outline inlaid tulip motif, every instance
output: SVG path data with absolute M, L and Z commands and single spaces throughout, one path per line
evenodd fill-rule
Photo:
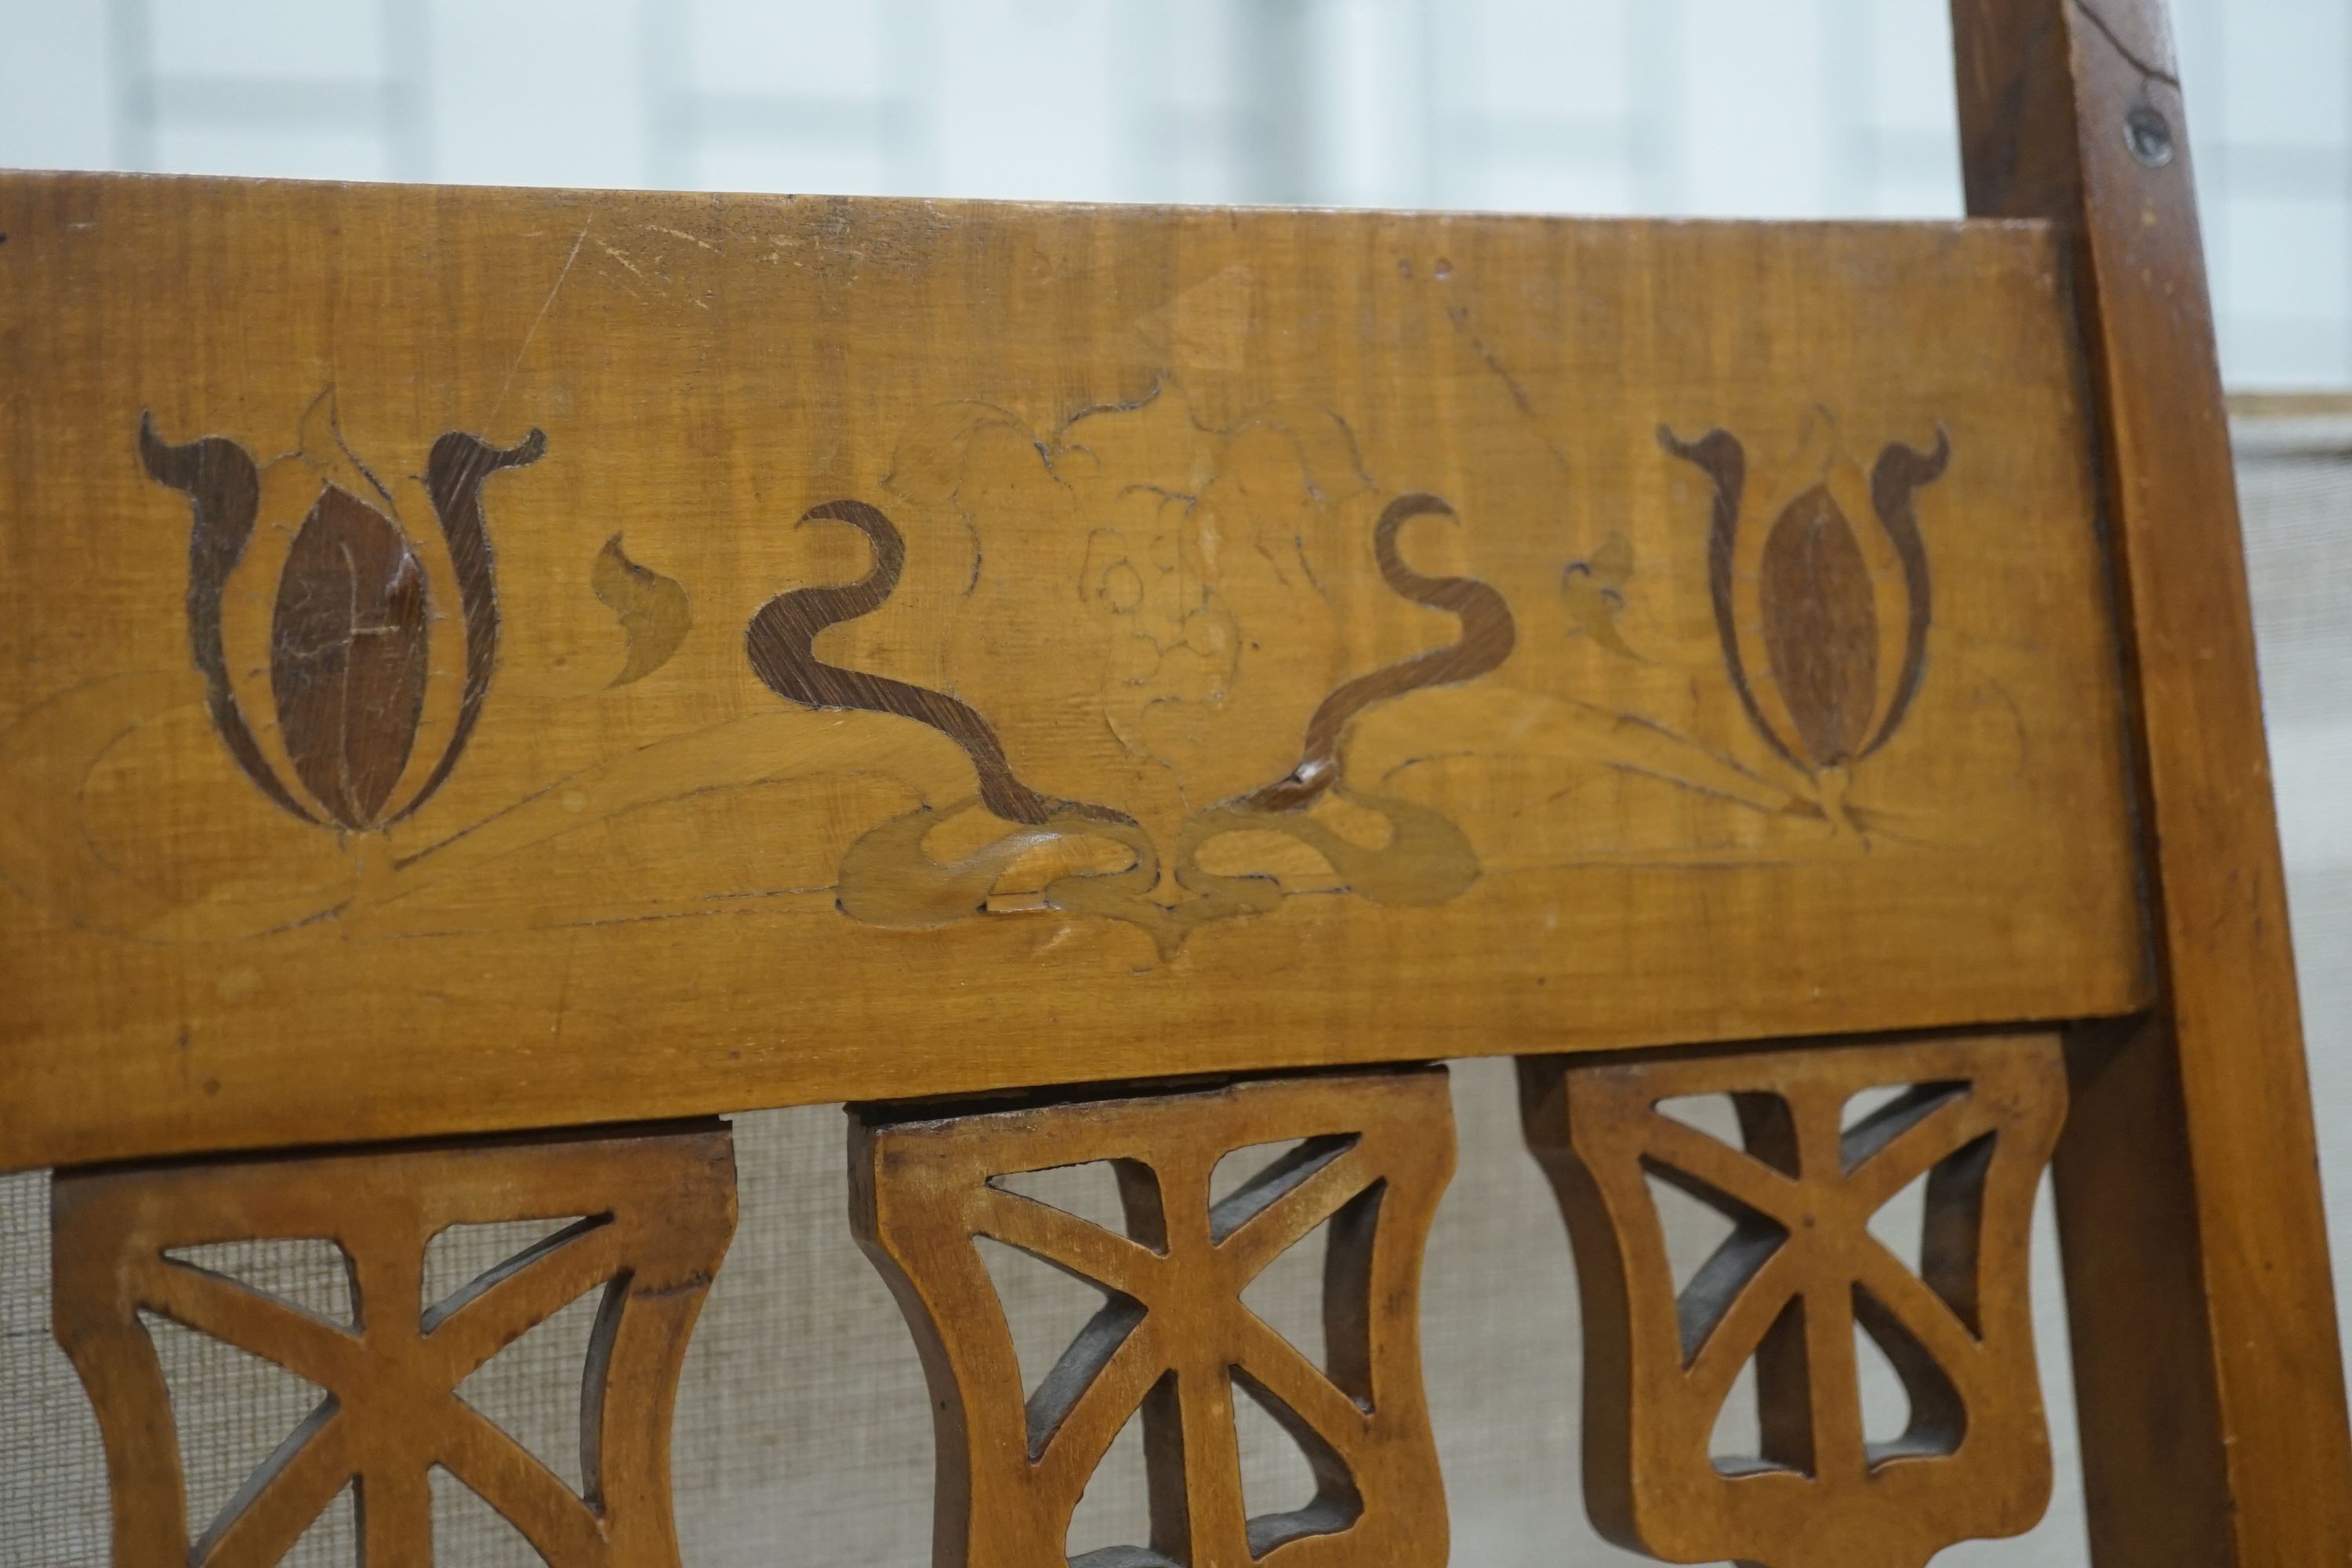
M 189 498 L 194 511 L 186 608 L 194 660 L 205 680 L 209 716 L 238 766 L 276 805 L 302 820 L 351 834 L 383 829 L 415 812 L 438 791 L 458 761 L 477 724 L 498 658 L 499 611 L 480 490 L 491 474 L 536 461 L 545 448 L 540 430 L 505 449 L 461 431 L 443 435 L 432 446 L 424 477 L 456 583 L 464 644 L 462 688 L 449 736 L 429 767 L 410 768 L 425 712 L 434 610 L 427 573 L 385 487 L 331 435 L 305 445 L 302 461 L 317 471 L 316 489 L 278 570 L 264 655 L 284 773 L 243 710 L 233 678 L 224 599 L 252 543 L 263 505 L 264 470 L 240 445 L 217 436 L 171 445 L 142 416 L 138 445 L 148 475 Z
M 1824 812 L 1840 828 L 1853 829 L 1844 797 L 1853 768 L 1890 742 L 1909 713 L 1925 678 L 1933 611 L 1931 573 L 1916 507 L 1916 495 L 1942 476 L 1952 458 L 1948 437 L 1939 426 L 1931 450 L 1894 442 L 1882 448 L 1867 472 L 1839 446 L 1834 423 L 1817 414 L 1794 465 L 1771 473 L 1759 469 L 1738 437 L 1718 427 L 1687 442 L 1663 426 L 1658 437 L 1665 450 L 1704 470 L 1715 488 L 1707 552 L 1708 593 L 1727 671 L 1748 718 L 1774 752 L 1811 780 Z

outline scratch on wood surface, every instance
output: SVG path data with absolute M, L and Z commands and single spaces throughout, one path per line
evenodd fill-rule
M 1574 470 L 1544 424 L 1543 420 L 1519 380 L 1476 331 L 1466 305 L 1448 307 L 1445 315 L 1467 345 L 1509 395 L 1538 442 L 1564 474 L 1574 478 Z M 1450 265 L 1439 273 L 1440 278 L 1450 276 Z
M 679 291 L 659 262 L 655 262 L 655 270 L 649 273 L 623 250 L 600 238 L 597 243 L 601 251 L 625 269 L 637 281 L 669 298 L 683 299 L 698 309 L 709 310 L 709 305 L 708 299 Z M 680 234 L 680 237 L 702 245 L 691 236 Z M 633 298 L 643 299 L 631 290 Z M 679 231 L 661 230 L 667 234 Z
M 618 263 L 632 275 L 641 280 L 646 280 L 646 273 L 623 251 L 607 242 L 601 239 L 597 242 L 601 251 Z
M 591 225 L 583 224 L 563 266 L 520 345 L 490 412 L 489 419 L 494 419 L 502 407 L 513 379 L 540 327 L 561 291 L 589 235 Z
M 1501 383 L 1522 413 L 1532 417 L 1535 412 L 1530 399 L 1518 381 L 1472 327 L 1467 307 L 1457 306 L 1447 309 L 1447 317 L 1488 369 Z
M 647 225 L 648 231 L 664 235 L 685 241 L 714 254 L 719 252 L 719 247 L 691 233 L 678 229 L 656 225 Z

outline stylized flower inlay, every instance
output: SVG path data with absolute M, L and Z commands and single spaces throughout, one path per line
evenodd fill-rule
M 138 441 L 150 477 L 188 496 L 194 510 L 186 605 L 194 658 L 206 683 L 209 714 L 239 766 L 275 804 L 300 819 L 352 833 L 381 829 L 418 810 L 446 782 L 477 724 L 496 662 L 499 619 L 479 490 L 491 473 L 536 461 L 545 448 L 541 431 L 506 449 L 463 432 L 446 433 L 432 447 L 425 477 L 456 580 L 465 634 L 464 683 L 455 724 L 440 755 L 419 783 L 401 798 L 425 708 L 433 607 L 426 570 L 400 522 L 389 491 L 347 451 L 320 466 L 324 476 L 279 570 L 266 657 L 278 733 L 292 779 L 283 778 L 239 705 L 227 653 L 223 599 L 255 533 L 264 490 L 262 469 L 240 445 L 219 437 L 167 444 L 142 416 Z
M 1746 446 L 1722 428 L 1686 442 L 1662 427 L 1663 447 L 1706 472 L 1716 491 L 1708 543 L 1709 591 L 1727 668 L 1752 724 L 1777 753 L 1813 779 L 1835 818 L 1849 770 L 1887 744 L 1906 718 L 1923 679 L 1933 608 L 1929 563 L 1914 507 L 1916 492 L 1943 476 L 1951 458 L 1950 442 L 1940 427 L 1930 452 L 1896 443 L 1884 447 L 1868 474 L 1836 447 L 1834 426 L 1822 418 L 1799 457 L 1796 478 L 1757 485 Z M 1769 525 L 1759 526 L 1751 506 L 1780 504 Z M 1864 534 L 1853 520 L 1865 513 L 1877 523 L 1878 538 Z M 1882 581 L 1896 582 L 1900 603 L 1882 604 Z
M 1450 500 L 1419 490 L 1378 499 L 1345 426 L 1327 411 L 1264 411 L 1226 430 L 1202 425 L 1176 389 L 1130 407 L 1090 411 L 1045 437 L 990 408 L 957 407 L 902 449 L 887 486 L 921 532 L 913 549 L 898 516 L 864 499 L 824 500 L 798 521 L 853 528 L 866 537 L 872 565 L 854 581 L 794 588 L 766 602 L 746 626 L 745 656 L 761 681 L 790 703 L 913 721 L 948 738 L 970 759 L 977 790 L 963 800 L 922 804 L 865 832 L 841 859 L 839 909 L 867 924 L 923 929 L 1014 904 L 1013 877 L 1031 879 L 1022 905 L 1129 921 L 1171 958 L 1202 925 L 1276 910 L 1286 896 L 1282 861 L 1328 868 L 1328 886 L 1381 904 L 1433 906 L 1464 893 L 1480 872 L 1463 827 L 1440 809 L 1348 774 L 1349 729 L 1368 711 L 1416 693 L 1472 684 L 1506 663 L 1518 637 L 1511 607 L 1489 582 L 1417 570 L 1406 530 L 1469 527 Z M 816 651 L 817 637 L 881 612 L 926 561 L 969 547 L 969 576 L 949 590 L 936 575 L 904 597 L 942 607 L 971 656 L 957 692 L 886 674 L 879 660 L 838 663 Z M 1454 623 L 1445 642 L 1379 659 L 1344 647 L 1323 577 L 1370 566 L 1398 605 L 1441 613 Z M 1007 571 L 978 543 L 991 530 L 1083 541 L 1075 596 L 1047 571 Z M 983 833 L 944 858 L 927 847 L 942 825 Z M 1045 751 L 1059 791 L 1022 769 Z M 991 675 L 1002 691 L 1022 675 L 1017 701 L 987 701 Z M 1091 709 L 1101 724 L 1068 725 L 1067 713 Z M 1328 686 L 1297 673 L 1320 668 L 1337 676 Z

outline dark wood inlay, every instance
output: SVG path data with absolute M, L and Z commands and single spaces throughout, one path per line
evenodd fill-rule
M 441 787 L 460 757 L 478 721 L 496 664 L 499 627 L 494 581 L 494 563 L 481 507 L 480 489 L 489 477 L 505 468 L 536 462 L 545 452 L 545 434 L 535 427 L 516 446 L 503 449 L 465 432 L 448 432 L 436 440 L 430 453 L 426 475 L 427 489 L 445 536 L 457 580 L 466 634 L 466 671 L 457 720 L 446 751 L 417 793 L 392 820 L 398 821 L 415 813 Z
M 462 432 L 445 435 L 432 447 L 426 479 L 457 575 L 466 637 L 466 674 L 457 721 L 447 748 L 415 796 L 385 816 L 415 746 L 429 673 L 430 605 L 425 573 L 396 519 L 337 484 L 324 486 L 295 537 L 277 587 L 268 661 L 279 729 L 296 776 L 319 803 L 316 812 L 299 801 L 263 752 L 236 699 L 224 642 L 222 596 L 256 528 L 260 497 L 260 470 L 245 448 L 221 437 L 174 446 L 162 440 L 144 414 L 138 432 L 142 460 L 150 477 L 188 496 L 194 510 L 186 606 L 194 659 L 206 684 L 209 715 L 239 767 L 276 805 L 301 820 L 354 831 L 383 827 L 415 812 L 445 782 L 473 731 L 495 668 L 499 628 L 491 556 L 478 492 L 490 473 L 537 460 L 546 442 L 538 429 L 512 448 L 498 448 Z
M 1882 713 L 1879 710 L 1879 626 L 1874 584 L 1854 527 L 1825 483 L 1813 486 L 1785 505 L 1767 535 L 1758 567 L 1763 653 L 1788 717 L 1789 734 L 1769 716 L 1752 687 L 1735 597 L 1736 554 L 1748 476 L 1746 451 L 1738 437 L 1719 428 L 1686 443 L 1664 426 L 1657 434 L 1663 449 L 1706 472 L 1715 490 L 1708 537 L 1708 589 L 1727 669 L 1754 729 L 1783 759 L 1810 773 L 1845 768 L 1884 747 L 1902 723 L 1924 678 L 1933 613 L 1930 567 L 1916 513 L 1916 492 L 1942 477 L 1952 457 L 1948 435 L 1939 426 L 1932 452 L 1892 443 L 1881 450 L 1871 473 L 1872 510 L 1901 563 L 1906 604 L 1904 661 Z
M 278 583 L 270 649 L 270 674 L 282 736 L 297 774 L 329 815 L 347 829 L 364 829 L 378 821 L 411 754 L 421 714 L 427 674 L 428 604 L 425 575 L 408 542 L 393 521 L 342 489 L 331 486 L 323 492 L 295 539 Z
M 1509 656 L 1516 640 L 1516 625 L 1507 605 L 1496 589 L 1475 579 L 1424 577 L 1403 562 L 1396 538 L 1404 522 L 1424 515 L 1459 521 L 1454 506 L 1437 496 L 1417 492 L 1400 497 L 1385 509 L 1373 531 L 1375 557 L 1385 583 L 1403 598 L 1457 616 L 1462 633 L 1454 643 L 1352 679 L 1330 692 L 1309 720 L 1299 764 L 1289 774 L 1244 798 L 1239 805 L 1262 810 L 1290 810 L 1304 807 L 1333 785 L 1339 774 L 1339 748 L 1349 721 L 1370 707 L 1422 688 L 1463 683 L 1496 668 Z
M 1767 536 L 1760 563 L 1761 630 L 1770 668 L 1801 743 L 1813 763 L 1822 766 L 1841 766 L 1858 755 L 1874 712 L 1878 678 L 1877 620 L 1870 570 L 1851 524 L 1827 489 L 1818 486 L 1798 497 L 1783 510 Z
M 1661 447 L 1673 456 L 1692 463 L 1710 477 L 1715 491 L 1709 526 L 1707 561 L 1710 601 L 1726 664 L 1737 695 L 1756 731 L 1784 760 L 1800 766 L 1799 760 L 1766 718 L 1748 679 L 1739 648 L 1733 592 L 1735 543 L 1747 480 L 1747 458 L 1741 443 L 1727 430 L 1711 430 L 1695 441 L 1684 442 L 1664 425 L 1657 432 Z
M 236 443 L 222 437 L 204 437 L 177 447 L 164 442 L 154 431 L 151 416 L 142 413 L 138 437 L 142 464 L 152 479 L 188 496 L 194 511 L 185 604 L 193 658 L 206 683 L 209 715 L 238 766 L 274 804 L 305 822 L 319 821 L 275 775 L 241 712 L 230 683 L 223 637 L 222 598 L 226 581 L 240 560 L 256 524 L 259 501 L 259 472 L 252 458 Z
M 836 500 L 810 508 L 798 522 L 834 521 L 856 528 L 866 537 L 873 554 L 869 572 L 853 583 L 793 590 L 772 598 L 755 613 L 745 632 L 748 657 L 760 679 L 786 700 L 817 709 L 874 711 L 909 718 L 945 735 L 963 750 L 975 766 L 982 802 L 994 815 L 1014 822 L 1038 826 L 1061 816 L 1131 825 L 1132 819 L 1110 808 L 1044 795 L 1018 779 L 992 726 L 975 709 L 950 695 L 898 679 L 825 663 L 814 653 L 814 638 L 827 626 L 865 616 L 886 602 L 897 585 L 907 554 L 902 534 L 880 509 L 856 500 Z
M 1941 478 L 1950 463 L 1951 448 L 1948 433 L 1939 427 L 1934 450 L 1926 454 L 1898 443 L 1883 449 L 1871 476 L 1874 508 L 1897 554 L 1906 577 L 1908 605 L 1905 664 L 1879 729 L 1862 754 L 1866 755 L 1886 743 L 1904 720 L 1925 673 L 1927 637 L 1932 622 L 1932 587 L 1927 556 L 1916 513 L 1916 492 Z

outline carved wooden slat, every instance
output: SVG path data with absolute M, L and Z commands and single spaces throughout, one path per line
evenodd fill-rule
M 1735 1560 L 1769 1568 L 1915 1568 L 1958 1541 L 2021 1533 L 2045 1508 L 2053 1479 L 2028 1312 L 2028 1237 L 2034 1191 L 2063 1119 L 2066 1078 L 2054 1037 L 2021 1037 L 1783 1049 L 1592 1063 L 1535 1058 L 1521 1067 L 1528 1142 L 1556 1187 L 1578 1255 L 1585 1342 L 1585 1487 L 1594 1521 L 1614 1542 L 1675 1563 Z M 1654 1181 L 1685 1192 L 1731 1219 L 1734 1230 L 1678 1290 Z M 1908 1429 L 1889 1442 L 1864 1440 L 1855 1329 L 1882 1350 L 1911 1400 Z M 1711 1438 L 1736 1376 L 1754 1361 L 1762 1452 L 1752 1460 L 1713 1455 Z M 1891 1198 L 1924 1177 L 1925 1215 L 1917 1272 L 1866 1228 Z M 1675 1121 L 1660 1102 L 1704 1094 L 1731 1097 L 1744 1148 L 1736 1151 Z M 1846 1125 L 1849 1100 L 1893 1086 L 1904 1092 Z
M 1132 1567 L 1238 1568 L 1254 1562 L 1286 1568 L 1436 1568 L 1447 1560 L 1445 1511 L 1421 1381 L 1416 1309 L 1423 1243 L 1454 1158 L 1445 1073 L 1428 1071 L 1252 1082 L 1212 1090 L 892 1121 L 879 1110 L 852 1114 L 854 1226 L 908 1314 L 932 1385 L 938 1447 L 936 1563 L 942 1568 L 1062 1563 L 1072 1515 L 1107 1447 L 1139 1406 L 1150 1476 L 1151 1542 L 1087 1559 Z M 1107 1304 L 1027 1400 L 1009 1327 L 974 1239 L 991 1237 L 1101 1285 Z M 1324 1289 L 1326 1363 L 1318 1368 L 1242 1304 L 1241 1292 L 1275 1257 L 1328 1221 Z M 1247 1517 L 1233 1412 L 1236 1397 L 1255 1397 L 1298 1442 L 1317 1474 L 1316 1501 L 1295 1514 Z M 1125 1214 L 1126 1237 L 1001 1187 L 999 1177 L 1096 1162 L 1114 1163 Z M 1211 1173 L 1230 1151 L 1305 1140 L 1213 1206 Z
M 438 1464 L 504 1515 L 554 1568 L 662 1568 L 678 1562 L 668 1498 L 667 1452 L 677 1377 L 700 1303 L 731 1239 L 736 1213 L 731 1139 L 722 1124 L 60 1174 L 53 1194 L 54 1328 L 95 1405 L 109 1462 L 116 1563 L 215 1568 L 276 1563 L 348 1484 L 357 1483 L 363 1562 L 421 1564 L 433 1561 L 428 1469 Z M 190 1520 L 170 1387 L 141 1315 L 152 1314 L 228 1342 L 320 1385 L 326 1396 L 214 1521 Z M 539 1323 L 601 1286 L 582 1397 L 582 1496 L 456 1393 L 465 1377 Z M 341 1325 L 169 1254 L 224 1241 L 327 1238 L 341 1249 L 352 1281 L 353 1321 Z M 425 1247 L 446 1226 L 584 1215 L 435 1305 L 423 1301 Z

